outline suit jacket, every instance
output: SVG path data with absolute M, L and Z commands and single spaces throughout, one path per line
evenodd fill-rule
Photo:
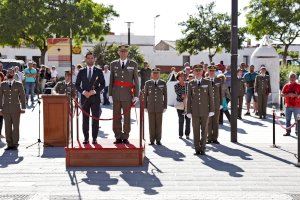
M 255 79 L 254 88 L 254 92 L 256 92 L 260 95 L 269 95 L 267 94 L 271 93 L 270 77 L 267 75 L 263 76 L 261 75 L 257 75 Z
M 204 79 L 202 79 L 200 86 L 197 84 L 197 80 L 193 80 L 189 82 L 188 87 L 188 94 L 187 109 L 187 113 L 191 113 L 193 115 L 191 116 L 202 117 L 208 117 L 209 112 L 214 112 L 214 103 L 213 90 L 212 86 L 211 81 Z
M 124 101 L 132 101 L 133 95 L 138 98 L 139 94 L 139 87 L 138 72 L 138 68 L 137 63 L 129 59 L 128 59 L 124 69 L 122 69 L 120 62 L 120 60 L 116 60 L 111 63 L 110 66 L 111 72 L 109 90 L 109 96 L 113 96 L 113 100 Z M 119 81 L 126 82 L 133 84 L 134 84 L 134 93 L 132 96 L 132 88 L 127 87 L 123 86 L 118 86 L 114 85 L 115 81 Z
M 14 82 L 10 88 L 8 81 L 4 81 L 6 82 L 2 82 L 0 88 L 0 111 L 1 109 L 3 113 L 20 113 L 21 109 L 26 109 L 26 103 L 24 90 L 23 85 L 21 82 L 15 81 Z
M 82 94 L 84 90 L 85 91 L 90 92 L 88 91 L 95 90 L 96 92 L 97 93 L 89 98 L 94 101 L 100 102 L 100 94 L 103 89 L 104 89 L 105 85 L 105 81 L 102 70 L 94 66 L 92 76 L 90 81 L 88 78 L 88 71 L 87 67 L 80 70 L 78 73 L 75 85 L 76 89 Z M 83 102 L 87 100 L 85 96 L 83 94 L 81 100 Z
M 147 108 L 148 112 L 160 112 L 160 113 L 164 111 L 164 109 L 167 109 L 167 89 L 166 82 L 162 80 L 158 80 L 158 82 L 156 86 L 153 80 L 150 80 L 145 83 L 145 94 L 144 98 L 145 104 L 145 108 Z

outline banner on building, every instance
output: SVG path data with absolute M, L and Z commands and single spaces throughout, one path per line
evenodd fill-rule
M 70 57 L 70 39 L 68 38 L 50 38 L 47 40 L 48 48 L 48 61 L 56 61 L 60 63 L 63 63 L 64 66 L 70 66 L 71 62 Z

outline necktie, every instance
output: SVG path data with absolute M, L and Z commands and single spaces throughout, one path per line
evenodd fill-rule
M 200 86 L 201 82 L 202 81 L 198 80 L 198 86 Z
M 89 68 L 88 76 L 89 82 L 91 79 L 91 68 Z
M 153 82 L 155 83 L 155 86 L 157 86 L 157 81 Z
M 12 83 L 10 81 L 9 85 L 10 89 L 12 87 Z
M 125 67 L 124 62 L 122 62 L 122 69 L 126 68 Z
M 214 81 L 215 80 L 211 79 L 212 85 L 214 85 Z

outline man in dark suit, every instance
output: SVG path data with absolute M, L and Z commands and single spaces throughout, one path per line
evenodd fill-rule
M 76 89 L 82 94 L 81 99 L 81 105 L 84 111 L 88 113 L 92 112 L 92 116 L 99 118 L 100 114 L 100 92 L 104 89 L 105 85 L 105 81 L 102 70 L 101 70 L 94 65 L 95 60 L 94 55 L 90 52 L 88 52 L 85 57 L 87 65 L 87 67 L 80 70 L 77 76 L 76 83 Z M 89 144 L 89 116 L 83 115 L 83 126 L 84 140 L 83 144 Z M 99 127 L 99 121 L 93 119 L 92 124 L 92 130 L 93 144 L 97 144 L 97 138 Z

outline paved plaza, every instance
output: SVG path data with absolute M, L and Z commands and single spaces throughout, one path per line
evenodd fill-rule
M 285 200 L 300 199 L 300 169 L 294 166 L 297 160 L 297 138 L 292 130 L 292 137 L 283 137 L 284 130 L 276 124 L 276 140 L 280 148 L 270 148 L 272 141 L 272 120 L 269 114 L 267 120 L 260 120 L 253 116 L 245 117 L 243 121 L 238 121 L 238 143 L 230 143 L 230 127 L 227 120 L 220 128 L 220 139 L 221 145 L 207 145 L 207 156 L 194 156 L 193 140 L 179 139 L 177 129 L 178 125 L 176 109 L 169 107 L 163 118 L 163 146 L 146 146 L 146 160 L 143 167 L 99 167 L 65 168 L 65 153 L 64 148 L 44 148 L 37 145 L 27 149 L 26 146 L 37 141 L 38 135 L 38 108 L 33 109 L 27 109 L 21 120 L 21 135 L 19 151 L 4 151 L 5 143 L 0 142 L 0 199 L 21 199 L 36 200 L 49 199 L 53 200 L 64 199 L 168 199 L 199 199 L 203 200 L 226 199 L 272 199 Z M 111 128 L 111 121 L 100 121 L 99 140 L 114 138 Z M 131 138 L 138 138 L 138 126 L 135 120 L 135 112 L 132 112 L 132 129 Z M 105 107 L 103 111 L 103 116 L 109 117 L 112 113 L 111 107 Z M 146 139 L 148 142 L 148 123 L 146 119 Z M 271 114 L 271 110 L 267 112 Z

